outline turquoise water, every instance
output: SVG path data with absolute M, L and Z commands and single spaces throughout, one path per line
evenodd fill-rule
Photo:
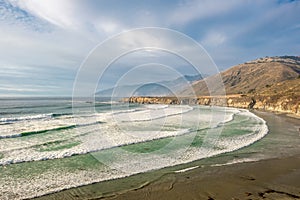
M 47 193 L 100 181 L 124 177 L 143 172 L 182 164 L 236 150 L 254 143 L 266 135 L 268 131 L 265 121 L 248 111 L 230 108 L 178 105 L 140 105 L 112 102 L 99 99 L 95 102 L 80 101 L 75 103 L 70 99 L 2 99 L 0 106 L 0 161 L 1 171 L 0 180 L 1 198 L 18 198 L 38 196 Z M 12 191 L 8 188 L 16 188 Z

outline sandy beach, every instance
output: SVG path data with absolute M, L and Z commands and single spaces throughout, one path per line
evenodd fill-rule
M 260 162 L 242 163 L 232 165 L 215 167 L 210 169 L 200 168 L 179 174 L 170 174 L 151 184 L 143 188 L 110 197 L 103 199 L 118 199 L 122 200 L 143 199 L 208 199 L 217 199 L 300 199 L 300 184 L 299 180 L 300 176 L 300 155 L 291 157 L 287 158 L 265 160 Z
M 187 164 L 135 175 L 126 178 L 97 183 L 60 192 L 44 196 L 36 199 L 146 199 L 300 199 L 300 146 L 299 119 L 286 116 L 285 114 L 277 114 L 266 112 L 255 111 L 254 113 L 266 120 L 269 127 L 269 134 L 260 141 L 250 146 L 237 151 L 197 161 Z

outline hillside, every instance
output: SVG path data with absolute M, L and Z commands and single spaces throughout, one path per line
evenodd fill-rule
M 300 72 L 300 57 L 292 56 L 283 56 L 281 57 L 270 57 L 262 58 L 242 64 L 233 67 L 221 73 L 226 92 L 226 94 L 261 94 L 268 91 L 271 87 L 273 91 L 278 83 L 289 80 L 298 79 Z M 210 95 L 206 86 L 206 81 L 209 81 L 215 77 L 213 76 L 205 79 L 194 82 L 192 86 L 197 96 Z M 183 90 L 181 93 L 182 96 L 190 96 L 191 94 L 189 90 Z
M 179 96 L 159 97 L 132 97 L 126 100 L 133 103 L 149 103 L 178 104 L 189 104 L 212 105 L 256 109 L 289 113 L 300 116 L 300 57 L 290 56 L 284 56 L 282 57 L 268 57 L 259 59 L 235 66 L 221 73 L 226 91 L 226 95 L 218 95 L 218 91 L 220 91 L 220 84 L 210 88 L 215 96 L 211 96 L 206 86 L 206 82 L 214 82 L 216 75 L 192 82 L 192 86 L 197 96 L 192 94 L 190 87 L 181 91 Z

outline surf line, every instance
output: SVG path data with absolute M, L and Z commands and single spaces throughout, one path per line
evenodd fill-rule
M 200 167 L 198 166 L 193 166 L 195 167 L 186 168 L 181 170 L 173 171 L 176 173 L 181 173 L 192 170 Z

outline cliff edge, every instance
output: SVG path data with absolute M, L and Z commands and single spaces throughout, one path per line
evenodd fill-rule
M 158 104 L 192 104 L 224 106 L 251 109 L 256 109 L 288 113 L 294 114 L 300 116 L 300 57 L 296 56 L 282 56 L 278 57 L 266 57 L 247 62 L 230 68 L 220 74 L 226 91 L 226 95 L 218 96 L 210 96 L 206 84 L 206 82 L 215 77 L 212 76 L 192 83 L 193 93 L 192 95 L 190 89 L 185 90 L 183 89 L 179 96 L 175 97 L 130 97 L 123 100 L 133 103 Z

